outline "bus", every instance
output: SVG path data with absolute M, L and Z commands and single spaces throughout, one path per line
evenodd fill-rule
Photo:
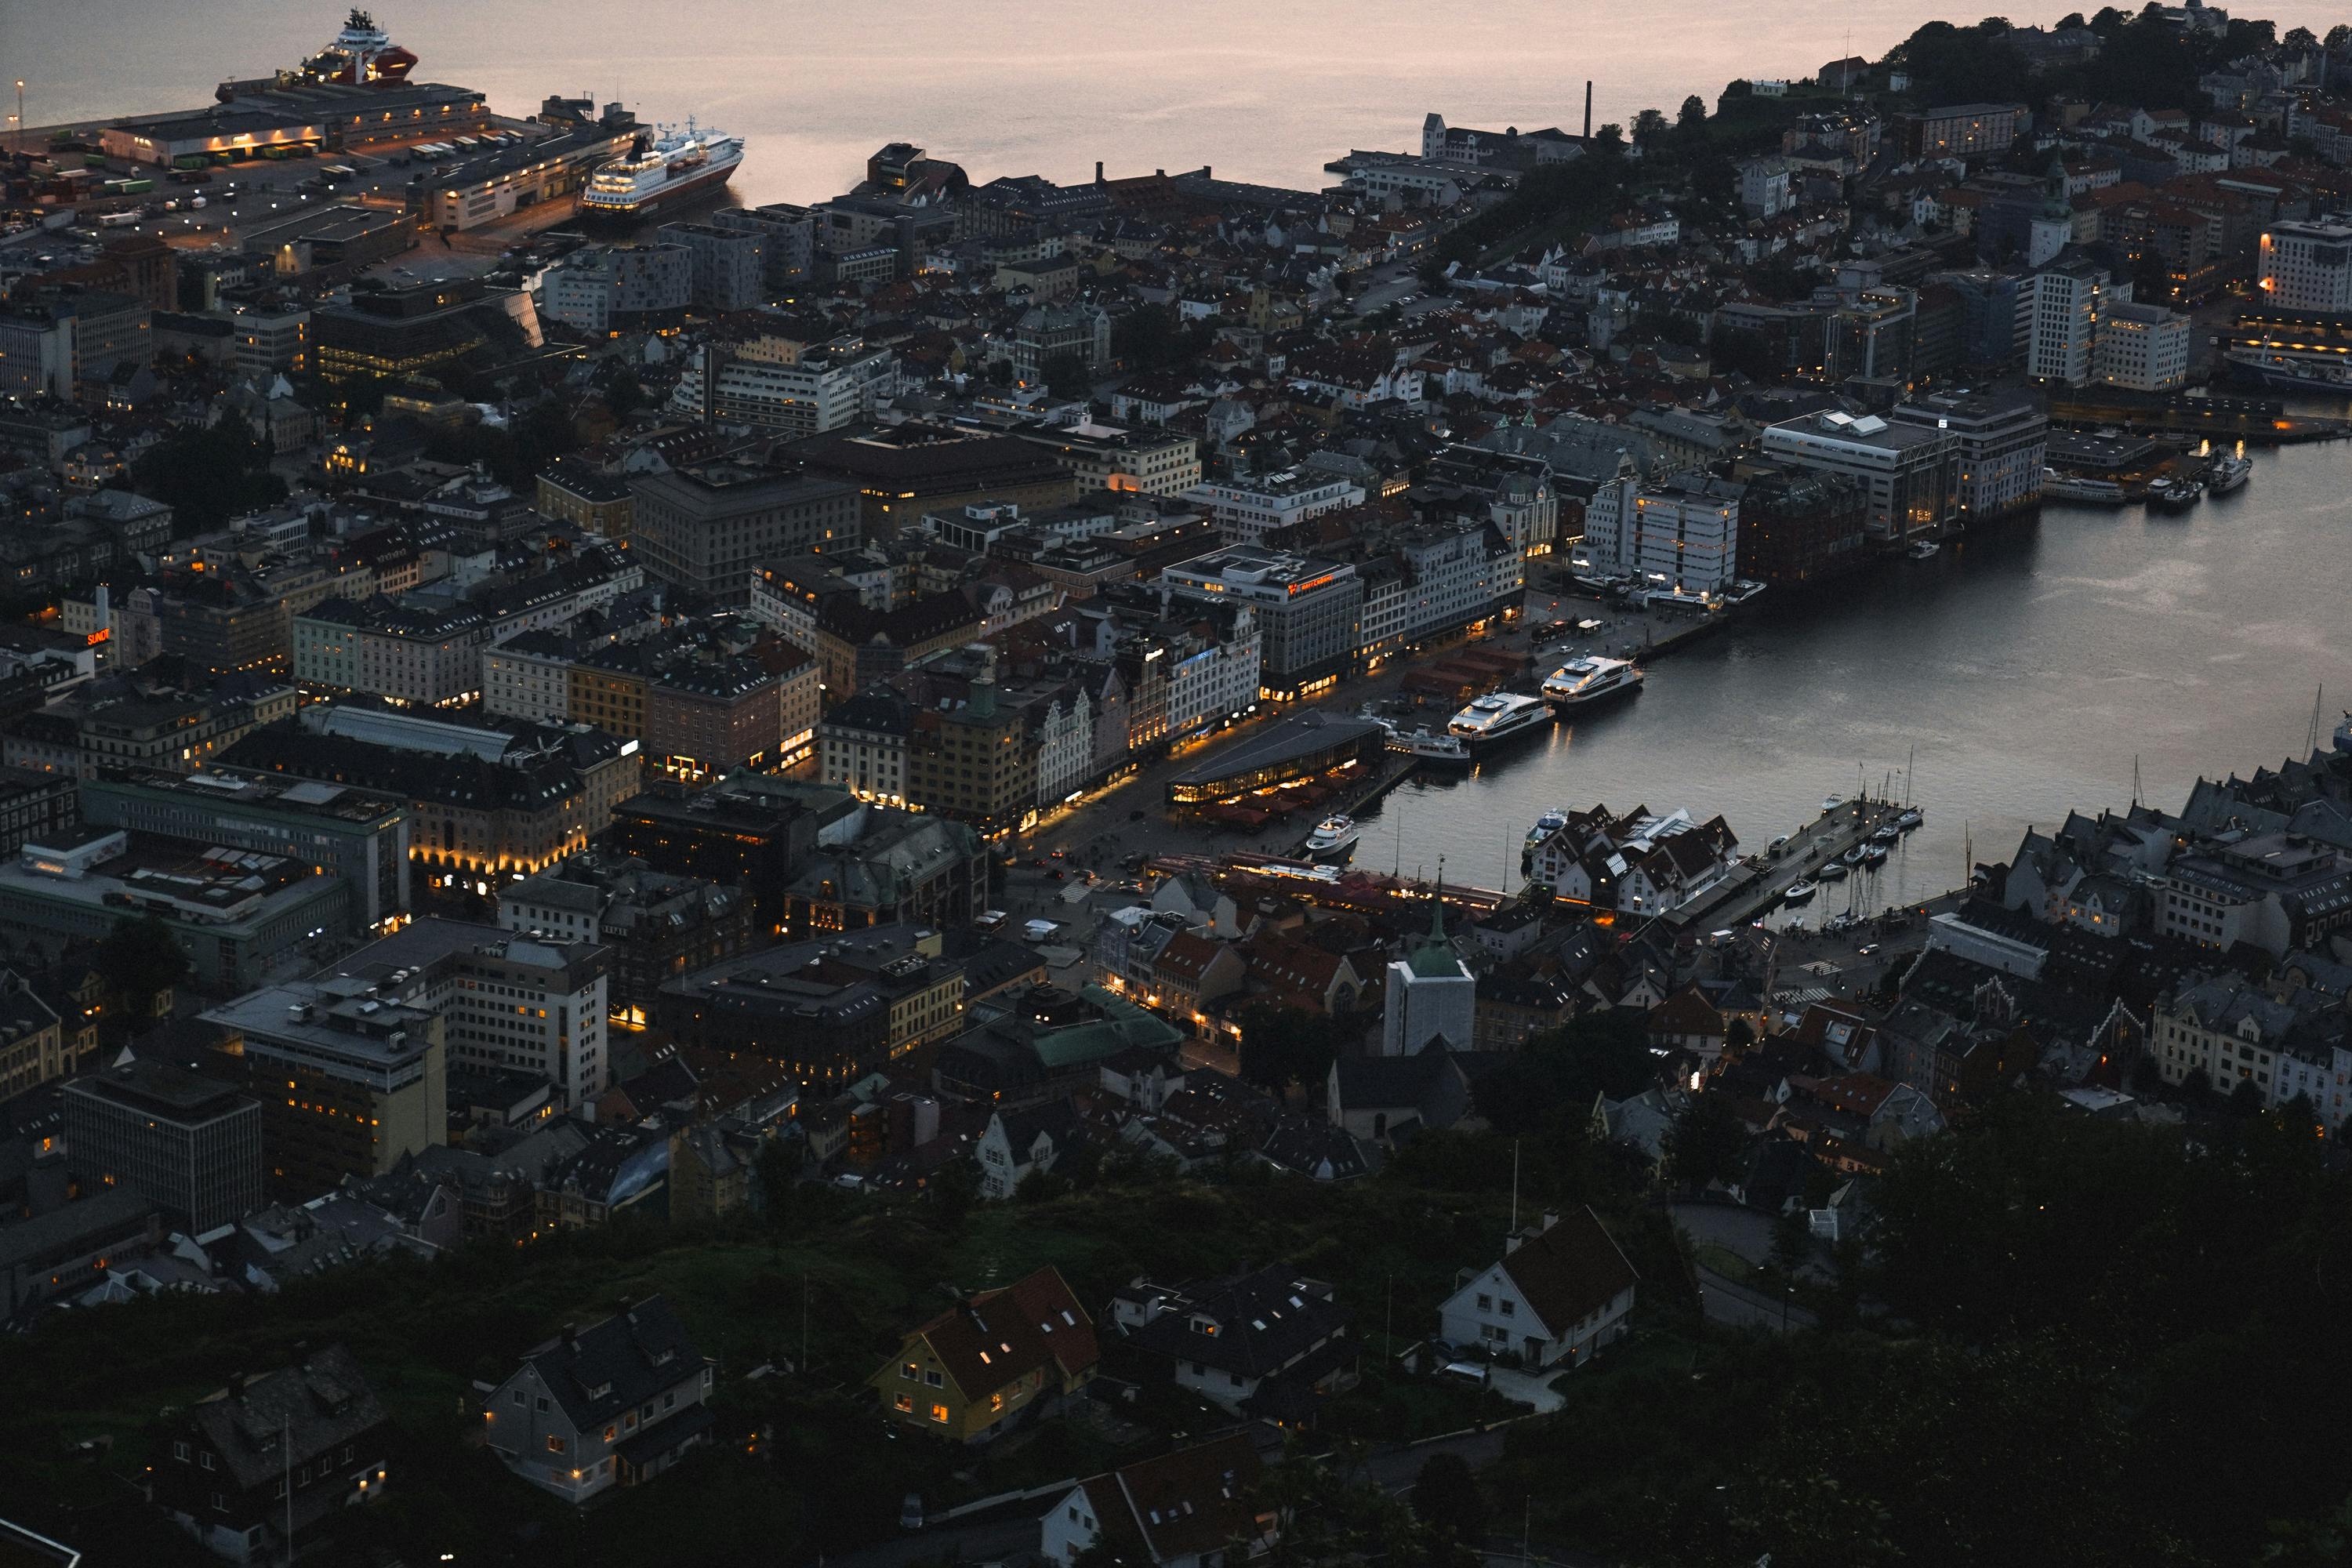
M 358 177 L 358 171 L 347 165 L 332 164 L 322 166 L 319 173 L 319 178 L 329 186 L 348 183 Z
M 140 221 L 141 215 L 134 209 L 99 215 L 94 220 L 97 225 L 103 227 L 118 227 L 134 225 Z

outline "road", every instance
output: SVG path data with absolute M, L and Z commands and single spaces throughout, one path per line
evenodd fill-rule
M 1796 1331 L 1815 1326 L 1815 1314 L 1780 1297 L 1750 1290 L 1707 1268 L 1697 1268 L 1703 1312 L 1709 1321 L 1735 1327 L 1760 1327 L 1774 1332 Z

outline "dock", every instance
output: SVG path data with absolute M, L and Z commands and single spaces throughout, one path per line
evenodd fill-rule
M 1660 917 L 1669 929 L 1679 932 L 1701 926 L 1733 926 L 1754 920 L 1780 904 L 1795 883 L 1816 879 L 1821 868 L 1863 843 L 1873 832 L 1894 822 L 1906 807 L 1895 802 L 1855 798 L 1819 816 L 1794 834 L 1780 854 L 1759 864 L 1744 860 L 1706 900 L 1687 904 Z M 1865 868 L 1855 868 L 1851 875 L 1866 875 Z

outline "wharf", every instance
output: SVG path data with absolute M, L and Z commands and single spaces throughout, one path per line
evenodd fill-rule
M 1416 771 L 1420 760 L 1407 753 L 1388 752 L 1381 766 L 1349 794 L 1332 799 L 1325 815 L 1340 814 L 1352 816 L 1393 791 Z M 1309 825 L 1307 830 L 1297 835 L 1294 847 L 1297 854 L 1304 858 L 1306 839 L 1312 835 L 1315 825 Z
M 2110 428 L 2192 440 L 2209 438 L 2219 442 L 2245 441 L 2250 445 L 2285 445 L 2352 437 L 2352 420 L 2290 413 L 2276 400 L 2236 396 L 2197 398 L 2085 394 L 2051 398 L 2049 416 L 2053 425 L 2098 429 Z
M 1759 865 L 1743 860 L 1706 901 L 1682 907 L 1661 917 L 1669 928 L 1681 932 L 1700 925 L 1734 926 L 1756 919 L 1780 902 L 1792 885 L 1814 878 L 1824 864 L 1855 847 L 1881 826 L 1890 826 L 1905 808 L 1896 802 L 1861 799 L 1846 801 L 1833 811 L 1821 815 L 1793 835 L 1780 855 Z

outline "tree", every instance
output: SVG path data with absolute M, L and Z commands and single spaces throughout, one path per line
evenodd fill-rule
M 1655 108 L 1645 108 L 1638 112 L 1633 124 L 1633 139 L 1637 145 L 1647 148 L 1665 133 L 1669 128 L 1664 114 Z
M 2294 49 L 2309 49 L 2317 47 L 2319 39 L 2306 27 L 2298 26 L 2289 30 L 2280 41 L 2284 47 Z
M 1664 1146 L 1669 1173 L 1676 1184 L 1694 1191 L 1704 1189 L 1710 1182 L 1728 1181 L 1738 1173 L 1748 1134 L 1726 1094 L 1704 1092 L 1694 1099 L 1665 1134 Z
M 191 968 L 185 952 L 162 920 L 152 914 L 137 918 L 121 917 L 97 950 L 92 960 L 103 982 L 124 1013 L 135 1017 L 151 1012 L 157 994 L 184 981 Z
M 184 536 L 216 529 L 229 520 L 283 501 L 289 490 L 284 481 L 268 469 L 268 453 L 234 425 L 226 424 L 207 429 L 177 429 L 137 459 L 132 470 L 139 491 L 174 508 L 174 531 Z
M 606 402 L 616 418 L 625 419 L 632 413 L 645 405 L 646 398 L 642 384 L 633 369 L 624 366 L 614 372 L 605 388 Z
M 1604 122 L 1594 132 L 1593 142 L 1598 150 L 1609 153 L 1622 152 L 1626 142 L 1622 126 L 1614 122 Z
M 1311 1014 L 1296 1007 L 1257 1003 L 1243 1010 L 1234 1021 L 1241 1030 L 1238 1051 L 1242 1079 L 1277 1093 L 1295 1082 L 1318 1086 L 1327 1079 L 1339 1051 L 1359 1043 L 1361 1025 L 1348 1016 Z
M 1793 1280 L 1799 1268 L 1811 1258 L 1813 1243 L 1809 1219 L 1804 1208 L 1786 1210 L 1775 1220 L 1768 1258 L 1769 1265 L 1785 1280 Z
M 2325 37 L 2325 46 L 2331 50 L 2338 50 L 2352 43 L 2352 24 L 2339 23 L 2330 27 Z
M 1476 1547 L 1484 1541 L 1488 1510 L 1474 1473 L 1464 1458 L 1449 1450 L 1433 1453 L 1422 1466 L 1411 1495 L 1412 1512 L 1444 1543 Z
M 1704 100 L 1700 96 L 1694 94 L 1685 98 L 1681 106 L 1677 120 L 1677 130 L 1687 138 L 1694 137 L 1704 129 L 1706 117 L 1706 108 Z
M 942 1226 L 950 1232 L 959 1231 L 980 1194 L 980 1171 L 974 1160 L 956 1157 L 939 1169 L 929 1178 L 927 1189 L 931 1194 Z

